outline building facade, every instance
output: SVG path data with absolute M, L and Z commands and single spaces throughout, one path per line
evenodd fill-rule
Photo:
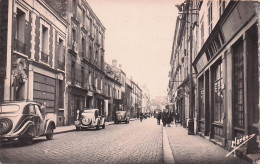
M 188 111 L 189 113 L 193 112 L 194 124 L 194 129 L 196 133 L 204 136 L 209 136 L 210 140 L 219 144 L 229 150 L 232 145 L 232 141 L 253 134 L 258 135 L 239 149 L 243 154 L 252 153 L 257 150 L 257 146 L 256 142 L 259 142 L 259 47 L 259 27 L 258 23 L 259 13 L 259 3 L 252 1 L 225 1 L 220 0 L 216 1 L 186 1 L 181 5 L 182 9 L 186 14 L 180 14 L 176 24 L 176 29 L 172 53 L 170 77 L 168 88 L 168 94 L 169 98 L 174 104 L 178 111 L 187 112 L 186 110 L 180 110 L 184 105 L 177 101 L 180 99 L 179 95 L 184 95 L 189 88 L 180 89 L 179 80 L 178 72 L 182 67 L 182 61 L 185 66 L 185 55 L 192 57 L 193 72 L 194 100 L 192 111 Z M 192 36 L 185 36 L 188 38 L 194 38 L 192 42 L 188 41 L 188 48 L 191 52 L 181 48 L 180 46 L 186 46 L 179 39 L 180 32 L 184 30 Z M 184 57 L 184 61 L 181 56 L 176 54 L 182 50 Z M 181 19 L 186 16 L 189 19 Z M 184 21 L 186 25 L 182 25 Z
M 64 19 L 48 5 L 45 1 L 39 0 L 31 0 L 26 2 L 22 1 L 1 1 L 1 7 L 5 7 L 4 11 L 8 10 L 8 12 L 3 13 L 3 19 L 1 15 L 1 22 L 5 17 L 7 22 L 2 22 L 4 26 L 1 32 L 1 36 L 5 35 L 6 39 L 1 39 L 1 47 L 1 59 L 5 59 L 1 65 L 1 92 L 3 96 L 1 100 L 15 101 L 25 100 L 34 101 L 40 103 L 46 103 L 46 117 L 52 118 L 58 126 L 60 120 L 58 116 L 59 110 L 64 108 L 64 101 L 60 102 L 59 100 L 63 100 L 64 96 L 65 60 L 65 54 L 67 39 L 67 32 L 68 22 Z
M 76 117 L 77 110 L 81 110 L 84 108 L 98 108 L 101 115 L 105 115 L 105 106 L 104 99 L 105 101 L 104 86 L 105 77 L 104 66 L 104 51 L 105 28 L 89 5 L 86 0 L 68 0 L 64 1 L 62 0 L 56 1 L 46 0 L 50 5 L 55 6 L 56 11 L 65 18 L 69 24 L 68 31 L 68 38 L 66 56 L 66 66 L 65 73 L 66 71 L 65 86 L 65 106 L 64 111 L 59 112 L 61 116 L 64 116 L 65 120 L 64 124 L 68 125 L 73 124 Z

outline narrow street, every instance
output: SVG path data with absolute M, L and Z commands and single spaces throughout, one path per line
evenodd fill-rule
M 130 124 L 114 124 L 106 127 L 106 129 L 94 130 L 75 131 L 54 135 L 54 140 L 48 140 L 44 137 L 36 139 L 32 145 L 24 146 L 17 142 L 3 145 L 0 151 L 0 162 L 3 163 L 92 163 L 98 163 L 100 164 L 109 163 L 113 164 L 118 163 L 163 163 L 162 140 L 162 126 L 157 126 L 155 118 L 145 119 L 142 123 L 139 120 L 130 122 Z

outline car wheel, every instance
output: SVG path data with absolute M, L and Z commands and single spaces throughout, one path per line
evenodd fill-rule
M 103 129 L 105 129 L 105 122 L 102 126 Z
M 100 128 L 100 124 L 98 123 L 97 127 L 96 125 L 96 130 L 99 130 Z
M 46 134 L 46 138 L 49 140 L 52 140 L 53 138 L 53 127 L 49 127 L 48 131 L 47 129 L 48 134 Z

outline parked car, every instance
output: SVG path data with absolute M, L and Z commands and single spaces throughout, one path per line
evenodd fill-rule
M 78 118 L 75 122 L 76 130 L 80 130 L 84 128 L 97 128 L 95 129 L 99 130 L 101 126 L 104 130 L 105 128 L 105 118 L 100 116 L 99 114 L 99 110 L 97 109 L 84 109 L 78 113 Z
M 11 102 L 1 103 L 0 106 L 0 139 L 3 140 L 12 140 L 16 138 L 18 138 L 18 140 L 23 142 L 27 144 L 31 144 L 34 137 L 45 136 L 49 140 L 53 139 L 53 131 L 56 127 L 55 122 L 50 119 L 46 118 L 41 111 L 39 103 L 22 101 L 21 102 L 15 101 L 17 102 Z
M 119 124 L 117 123 L 124 122 L 127 124 L 128 124 L 130 119 L 128 112 L 124 111 L 116 111 L 115 116 L 115 118 L 114 123 Z

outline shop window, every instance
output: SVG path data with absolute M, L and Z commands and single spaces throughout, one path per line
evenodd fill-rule
M 224 99 L 223 91 L 224 87 L 223 82 L 223 73 L 222 62 L 215 67 L 214 74 L 214 79 L 213 83 L 214 87 L 214 121 L 216 122 L 223 123 L 224 110 L 223 103 L 223 97 Z
M 243 43 L 244 42 L 240 41 L 233 47 L 233 53 L 234 51 L 233 58 L 233 68 L 234 90 L 233 88 L 234 94 L 234 121 L 235 127 L 240 128 L 244 128 L 244 73 L 243 68 L 244 70 L 244 63 L 243 65 L 244 60 L 243 55 Z
M 199 91 L 200 89 L 199 93 L 200 97 L 199 95 L 199 100 L 200 114 L 200 119 L 204 119 L 205 117 L 204 111 L 205 101 L 205 96 L 204 81 L 204 77 L 203 77 L 199 79 Z

